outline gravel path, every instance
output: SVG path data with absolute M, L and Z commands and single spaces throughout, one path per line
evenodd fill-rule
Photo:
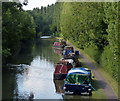
M 102 77 L 102 73 L 101 75 L 99 71 L 95 66 L 94 68 L 94 64 L 90 61 L 86 58 L 88 57 L 85 57 L 85 55 L 81 53 L 80 52 L 80 56 L 85 64 L 86 64 L 86 66 L 90 68 L 95 76 L 95 77 L 97 80 L 99 84 L 100 88 L 102 88 L 104 91 L 107 97 L 107 99 L 118 99 L 116 95 L 114 93 L 111 87 L 107 82 L 103 76 Z M 70 43 L 68 41 L 67 44 L 69 44 L 69 45 L 74 47 L 75 50 L 77 48 Z

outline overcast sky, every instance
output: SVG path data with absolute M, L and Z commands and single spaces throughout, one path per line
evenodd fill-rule
M 33 10 L 33 8 L 37 7 L 41 8 L 41 6 L 48 6 L 46 5 L 50 4 L 48 5 L 55 4 L 56 0 L 28 0 L 28 5 L 27 6 L 23 6 L 23 9 L 26 10 Z

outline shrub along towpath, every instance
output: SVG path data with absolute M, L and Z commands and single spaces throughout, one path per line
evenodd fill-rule
M 118 99 L 115 93 L 110 85 L 106 80 L 104 77 L 104 76 L 100 71 L 98 67 L 97 68 L 95 64 L 94 66 L 94 63 L 89 59 L 88 58 L 85 54 L 86 53 L 84 53 L 79 49 L 73 45 L 68 41 L 67 40 L 67 44 L 74 47 L 74 49 L 79 51 L 80 53 L 80 59 L 79 59 L 82 65 L 82 66 L 87 67 L 92 70 L 93 75 L 94 73 L 95 79 L 93 81 L 93 86 L 95 89 L 95 91 L 93 91 L 93 96 L 92 94 L 93 98 L 96 98 L 96 95 L 97 96 L 101 96 L 103 97 L 97 97 L 97 98 L 102 99 L 115 99 L 113 100 Z M 102 95 L 105 95 L 104 98 Z

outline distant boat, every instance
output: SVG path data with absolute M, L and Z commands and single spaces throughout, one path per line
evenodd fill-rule
M 75 56 L 79 56 L 79 51 L 75 50 L 74 52 L 74 48 L 71 46 L 68 45 L 64 47 L 63 54 L 64 57 L 69 58 Z
M 92 80 L 91 70 L 86 69 L 88 68 L 84 68 L 80 67 L 82 68 L 73 68 L 70 70 L 69 71 L 65 79 L 64 87 L 65 93 L 66 94 L 83 94 L 92 95 L 92 88 L 91 84 Z
M 63 52 L 63 58 L 67 59 L 71 59 L 70 58 L 74 57 L 75 53 L 74 55 L 74 48 L 70 46 L 65 46 Z
M 66 41 L 60 38 L 60 39 L 57 38 L 53 45 L 53 48 L 62 49 L 66 46 Z
M 45 38 L 51 38 L 51 36 L 43 36 L 39 37 L 44 39 Z
M 63 52 L 63 58 L 66 59 L 73 59 L 75 64 L 75 66 L 81 66 L 79 60 L 78 59 L 79 55 L 79 51 L 76 50 L 75 52 L 74 49 L 72 46 L 65 46 Z
M 54 42 L 53 47 L 56 48 L 63 48 L 62 44 L 60 43 L 62 42 Z

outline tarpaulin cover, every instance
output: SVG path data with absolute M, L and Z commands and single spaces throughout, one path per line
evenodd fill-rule
M 74 84 L 89 84 L 90 83 L 92 79 L 91 80 L 91 75 L 90 74 L 92 73 L 85 68 L 72 68 L 68 73 L 66 79 L 65 78 L 65 83 Z
M 87 70 L 89 69 L 83 68 L 72 68 L 68 73 L 67 75 L 74 74 L 83 74 L 90 75 L 90 71 Z

